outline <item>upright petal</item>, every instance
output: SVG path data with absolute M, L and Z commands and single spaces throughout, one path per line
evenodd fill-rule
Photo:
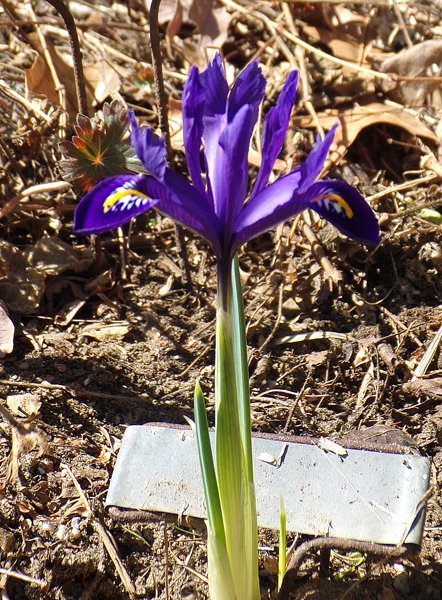
M 225 114 L 227 107 L 228 86 L 225 77 L 221 54 L 216 54 L 213 60 L 200 75 L 200 81 L 205 93 L 205 116 L 213 116 L 217 114 Z
M 268 112 L 264 122 L 262 138 L 262 160 L 254 187 L 252 192 L 252 196 L 256 195 L 264 188 L 267 183 L 275 162 L 281 150 L 288 127 L 292 109 L 295 99 L 298 83 L 298 71 L 292 71 L 289 75 L 279 96 L 277 104 L 272 108 Z
M 304 196 L 309 203 L 309 207 L 333 224 L 337 229 L 350 238 L 360 243 L 367 244 L 377 244 L 379 240 L 379 227 L 374 213 L 368 204 L 355 188 L 343 181 L 337 180 L 320 180 L 311 186 Z
M 304 162 L 300 165 L 301 177 L 300 187 L 299 187 L 298 192 L 300 193 L 308 189 L 312 185 L 319 175 L 323 167 L 333 141 L 335 131 L 339 124 L 337 122 L 322 140 L 318 136 L 316 144 L 309 154 Z
M 252 106 L 257 113 L 260 105 L 264 99 L 266 82 L 259 67 L 258 61 L 251 61 L 240 73 L 236 79 L 228 98 L 228 121 L 231 121 L 237 112 L 246 104 Z
M 136 153 L 150 175 L 161 181 L 163 180 L 166 168 L 166 150 L 164 140 L 156 135 L 149 127 L 139 127 L 133 111 L 129 111 L 128 115 L 131 126 L 131 143 Z
M 216 172 L 217 167 L 219 146 L 218 142 L 222 132 L 227 122 L 227 106 L 228 86 L 225 79 L 223 66 L 221 57 L 218 53 L 213 60 L 208 66 L 200 75 L 200 82 L 205 92 L 205 98 L 203 118 L 203 130 L 204 152 L 206 167 L 208 194 L 208 198 L 214 203 L 213 193 L 210 184 L 210 176 Z
M 254 117 L 252 107 L 245 105 L 237 112 L 232 121 L 225 126 L 220 137 L 216 157 L 216 161 L 209 173 L 209 181 L 215 204 L 215 211 L 224 227 L 227 238 L 230 234 L 234 220 L 243 208 L 247 190 L 248 172 L 248 163 L 249 135 Z
M 213 117 L 207 115 L 204 119 L 204 134 L 208 187 L 210 194 L 213 199 L 216 214 L 226 226 L 226 236 L 228 237 L 234 219 L 241 209 L 245 200 L 248 177 L 248 166 L 247 159 L 250 140 L 258 115 L 259 106 L 262 101 L 265 90 L 265 81 L 256 61 L 247 66 L 239 75 L 229 95 L 228 102 L 227 114 Z
M 156 201 L 151 199 L 148 195 L 145 184 L 147 176 L 122 175 L 108 178 L 102 181 L 83 197 L 75 210 L 74 221 L 74 232 L 78 234 L 97 234 L 117 228 L 125 224 L 138 215 L 145 212 L 155 205 Z
M 186 83 L 184 87 L 182 99 L 183 133 L 185 153 L 190 175 L 194 185 L 201 193 L 204 193 L 204 186 L 201 172 L 200 157 L 203 129 L 203 116 L 206 97 L 205 90 L 201 84 L 199 74 L 197 69 L 194 65 L 191 69 Z

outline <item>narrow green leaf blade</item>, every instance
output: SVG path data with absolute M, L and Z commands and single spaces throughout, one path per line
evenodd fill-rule
M 245 322 L 242 289 L 240 277 L 238 256 L 235 256 L 232 263 L 232 330 L 235 376 L 237 391 L 238 412 L 239 416 L 241 435 L 245 457 L 248 481 L 253 485 L 253 472 L 251 438 L 250 397 L 249 377 L 247 351 L 247 345 L 245 329 Z
M 279 549 L 278 572 L 278 590 L 280 589 L 283 581 L 286 570 L 286 513 L 284 501 L 282 495 L 280 497 L 280 517 L 279 540 Z
M 202 391 L 198 380 L 195 385 L 194 400 L 194 405 L 195 423 L 197 443 L 202 477 L 208 517 L 209 528 L 221 543 L 225 544 L 225 536 L 221 506 L 212 451 L 210 442 L 208 422 L 204 399 Z

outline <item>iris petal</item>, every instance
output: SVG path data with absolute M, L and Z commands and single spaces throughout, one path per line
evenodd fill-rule
M 308 202 L 304 201 L 303 196 L 295 194 L 301 182 L 301 172 L 299 168 L 286 175 L 279 178 L 273 183 L 265 188 L 251 200 L 243 209 L 236 219 L 233 227 L 232 248 L 233 253 L 244 243 L 301 212 L 307 207 Z
M 316 144 L 309 154 L 304 162 L 300 165 L 301 177 L 301 181 L 297 192 L 301 193 L 309 188 L 314 182 L 320 174 L 323 167 L 333 141 L 334 135 L 339 123 L 336 123 L 322 140 L 318 136 Z
M 345 235 L 359 243 L 368 244 L 377 244 L 379 240 L 379 232 L 377 220 L 372 210 L 368 204 L 355 188 L 343 181 L 337 180 L 320 180 L 311 186 L 304 196 L 309 203 L 309 207 L 316 211 L 320 216 L 326 219 Z
M 256 111 L 256 116 L 258 113 L 258 109 L 264 98 L 266 82 L 258 65 L 258 61 L 253 61 L 246 66 L 237 77 L 230 93 L 228 100 L 228 121 L 231 121 L 237 112 L 246 104 L 252 106 Z
M 229 236 L 234 219 L 242 207 L 246 196 L 248 176 L 248 165 L 247 161 L 250 139 L 258 116 L 259 106 L 263 99 L 265 91 L 265 80 L 255 60 L 247 66 L 239 75 L 228 98 L 227 114 L 211 116 L 206 116 L 204 120 L 204 130 L 205 152 L 209 190 L 214 203 L 215 211 L 225 225 L 226 237 Z
M 331 145 L 337 125 L 335 125 L 322 140 L 318 140 L 316 145 L 306 158 L 303 164 L 287 175 L 279 178 L 273 183 L 259 192 L 254 192 L 236 221 L 233 229 L 235 238 L 235 247 L 237 248 L 245 242 L 305 209 L 301 197 L 302 193 L 309 189 L 321 171 Z M 291 205 L 295 212 L 290 216 Z M 269 226 L 264 222 L 268 218 Z M 295 193 L 297 197 L 296 203 L 294 199 Z M 281 213 L 281 218 L 276 217 Z M 262 169 L 268 169 L 265 165 Z
M 261 163 L 253 191 L 252 196 L 256 195 L 264 188 L 267 183 L 275 162 L 281 150 L 288 127 L 291 113 L 295 99 L 298 83 L 298 71 L 292 71 L 289 75 L 279 96 L 277 104 L 272 108 L 268 112 L 264 122 L 262 138 L 262 158 Z
M 219 139 L 227 122 L 227 104 L 228 86 L 225 79 L 223 66 L 221 58 L 218 53 L 214 59 L 203 72 L 200 73 L 200 81 L 205 93 L 205 98 L 203 120 L 203 130 L 204 152 L 206 171 L 208 200 L 214 206 L 214 196 L 211 184 L 211 177 L 216 175 L 218 165 Z
M 213 116 L 217 114 L 225 114 L 227 109 L 227 104 L 228 86 L 224 74 L 224 70 L 221 57 L 218 53 L 213 60 L 200 75 L 200 81 L 205 92 L 205 116 Z
M 145 176 L 123 175 L 108 178 L 102 181 L 83 197 L 75 210 L 74 221 L 74 232 L 78 234 L 97 234 L 114 229 L 123 225 L 135 217 L 149 210 L 156 202 L 147 195 L 146 182 L 149 178 Z
M 190 175 L 195 186 L 200 192 L 204 193 L 204 186 L 201 173 L 200 158 L 200 152 L 202 140 L 203 128 L 203 115 L 205 100 L 205 92 L 200 82 L 199 74 L 196 67 L 192 67 L 183 91 L 182 105 L 183 123 L 183 131 L 184 145 L 187 163 Z
M 131 141 L 133 148 L 150 175 L 161 181 L 163 180 L 166 168 L 166 150 L 164 140 L 156 135 L 149 127 L 139 128 L 133 111 L 129 111 L 128 115 L 131 126 Z
M 150 196 L 158 201 L 155 208 L 177 222 L 204 238 L 212 247 L 217 255 L 221 256 L 222 236 L 222 228 L 216 215 L 204 196 L 188 183 L 184 177 L 167 169 L 164 184 L 147 177 L 146 188 Z

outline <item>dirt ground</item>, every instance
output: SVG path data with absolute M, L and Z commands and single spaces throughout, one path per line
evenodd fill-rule
M 200 3 L 218 27 L 216 36 L 184 3 L 182 23 L 167 27 L 171 16 L 160 16 L 173 148 L 180 165 L 180 94 L 190 63 L 204 64 L 203 42 L 222 48 L 231 73 L 259 54 L 268 80 L 268 105 L 273 102 L 289 69 L 295 64 L 305 73 L 287 141 L 276 174 L 298 163 L 312 146 L 317 125 L 326 127 L 336 108 L 349 136 L 336 142 L 328 173 L 358 186 L 379 216 L 383 239 L 376 248 L 361 247 L 339 235 L 333 228 L 307 214 L 244 246 L 240 258 L 245 294 L 252 395 L 252 423 L 254 431 L 339 438 L 350 430 L 382 425 L 407 431 L 421 452 L 433 460 L 425 534 L 420 554 L 393 559 L 369 555 L 352 562 L 349 553 L 332 554 L 329 577 L 319 576 L 320 554 L 311 552 L 301 564 L 291 597 L 300 600 L 439 600 L 442 596 L 441 498 L 442 352 L 438 343 L 420 379 L 411 378 L 442 325 L 441 113 L 442 11 L 438 2 L 352 4 L 244 2 Z M 0 587 L 2 599 L 111 600 L 133 598 L 207 598 L 204 526 L 153 521 L 141 524 L 115 522 L 105 511 L 104 501 L 123 432 L 128 425 L 158 422 L 182 424 L 192 413 L 194 382 L 199 377 L 213 418 L 215 262 L 205 244 L 186 232 L 186 248 L 192 281 L 186 283 L 172 222 L 151 213 L 138 219 L 124 238 L 113 232 L 93 239 L 72 235 L 72 215 L 82 189 L 65 185 L 59 136 L 71 137 L 77 110 L 68 42 L 62 20 L 47 2 L 0 1 L 0 296 L 15 326 L 13 349 L 1 359 L 0 484 Z M 152 126 L 157 124 L 146 11 L 143 3 L 71 3 L 86 64 L 96 75 L 86 72 L 90 117 L 112 98 L 121 98 Z M 260 532 L 262 598 L 276 598 L 277 533 Z M 430 60 L 418 50 L 404 63 L 382 63 L 430 41 Z M 400 79 L 382 79 L 382 73 L 396 73 Z M 256 160 L 251 153 L 251 174 L 256 173 Z M 66 94 L 53 82 L 56 73 Z M 354 106 L 362 111 L 355 120 Z M 408 74 L 418 78 L 410 85 Z

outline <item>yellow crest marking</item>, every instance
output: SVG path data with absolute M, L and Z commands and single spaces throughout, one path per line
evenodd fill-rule
M 149 198 L 148 196 L 137 190 L 133 189 L 121 189 L 116 191 L 111 195 L 107 198 L 103 204 L 103 212 L 106 213 L 122 198 L 128 196 L 134 196 L 139 198 L 148 200 Z
M 335 202 L 339 204 L 343 209 L 347 218 L 352 219 L 354 215 L 353 211 L 349 204 L 340 196 L 336 194 L 332 193 L 328 193 L 318 197 L 314 201 L 320 202 L 326 200 L 330 200 L 331 202 Z

